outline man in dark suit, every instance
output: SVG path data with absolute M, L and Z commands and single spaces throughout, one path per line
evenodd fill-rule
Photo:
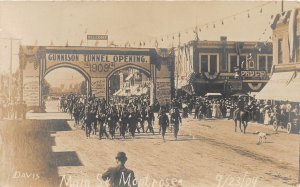
M 163 110 L 162 109 L 161 114 L 159 117 L 159 123 L 162 134 L 163 140 L 165 140 L 165 136 L 166 130 L 169 125 L 169 118 L 166 114 L 166 112 L 167 111 Z
M 175 140 L 177 140 L 177 136 L 179 131 L 179 123 L 182 124 L 182 122 L 180 114 L 178 108 L 174 108 L 172 113 L 171 116 L 171 123 L 174 124 L 174 134 Z
M 109 168 L 102 176 L 102 179 L 106 181 L 109 181 L 110 187 L 137 187 L 138 185 L 134 175 L 134 173 L 132 170 L 128 169 L 125 167 L 125 163 L 127 160 L 126 154 L 123 152 L 119 152 L 115 158 L 118 166 Z

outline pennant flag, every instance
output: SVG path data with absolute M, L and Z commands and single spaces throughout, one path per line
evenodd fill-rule
M 54 45 L 52 40 L 51 39 L 50 46 L 53 46 Z
M 199 28 L 199 32 L 201 32 L 201 28 Z
M 174 40 L 175 39 L 174 36 L 174 34 L 172 38 Z
M 180 33 L 179 31 L 178 37 L 180 38 Z
M 147 43 L 143 42 L 143 46 L 147 45 L 145 44 Z
M 222 19 L 222 25 L 224 25 L 224 21 Z
M 38 44 L 38 40 L 35 40 L 35 41 L 34 45 L 37 46 Z
M 160 40 L 163 41 L 163 38 Z
M 84 33 L 87 34 L 88 30 L 87 28 L 86 28 Z
M 215 24 L 214 23 L 213 28 L 215 28 Z
M 156 49 L 158 46 L 158 41 L 156 39 L 155 44 Z
M 248 18 L 250 18 L 250 14 L 248 12 Z
M 260 10 L 260 13 L 262 13 L 262 7 Z
M 68 39 L 65 46 L 68 47 L 69 46 L 68 41 Z
M 82 46 L 84 42 L 83 39 L 82 41 L 81 39 L 80 46 Z

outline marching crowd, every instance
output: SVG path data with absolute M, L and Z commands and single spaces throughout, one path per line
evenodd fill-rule
M 113 100 L 108 104 L 104 98 L 96 98 L 94 95 L 88 98 L 75 94 L 71 94 L 61 97 L 60 104 L 61 111 L 70 113 L 71 117 L 74 118 L 76 126 L 80 126 L 85 129 L 87 138 L 92 134 L 98 133 L 99 140 L 104 137 L 114 139 L 117 131 L 120 137 L 125 138 L 127 132 L 133 139 L 136 133 L 148 133 L 156 134 L 153 127 L 156 116 L 158 120 L 158 132 L 164 140 L 167 129 L 170 129 L 174 134 L 175 141 L 177 138 L 180 124 L 182 124 L 182 118 L 187 118 L 191 116 L 195 119 L 201 120 L 208 119 L 232 119 L 238 110 L 245 110 L 249 115 L 249 121 L 255 122 L 266 125 L 272 124 L 272 120 L 279 120 L 286 123 L 299 116 L 299 104 L 286 101 L 271 104 L 265 101 L 259 101 L 252 97 L 209 98 L 203 97 L 195 97 L 183 96 L 175 98 L 170 103 L 166 101 L 161 105 L 157 100 L 151 105 L 148 96 L 142 96 L 120 100 Z
M 99 139 L 104 137 L 114 139 L 116 136 L 116 132 L 118 132 L 120 137 L 125 138 L 126 132 L 133 138 L 135 137 L 135 133 L 150 133 L 155 134 L 154 127 L 153 129 L 155 118 L 155 113 L 158 113 L 159 134 L 161 134 L 163 139 L 165 139 L 165 135 L 168 127 L 174 132 L 174 137 L 177 141 L 177 137 L 181 121 L 181 117 L 178 108 L 174 107 L 169 118 L 169 108 L 166 106 L 160 106 L 157 101 L 153 106 L 150 106 L 150 102 L 149 98 L 144 96 L 128 99 L 121 103 L 112 101 L 109 105 L 106 101 L 107 100 L 94 97 L 94 96 L 84 99 L 84 97 L 75 94 L 71 94 L 60 99 L 60 107 L 62 111 L 70 113 L 71 117 L 74 117 L 76 127 L 79 125 L 86 131 L 86 137 L 89 138 L 91 133 L 96 134 L 97 130 Z

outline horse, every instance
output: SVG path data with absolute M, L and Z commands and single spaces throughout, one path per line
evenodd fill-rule
M 235 112 L 233 116 L 233 119 L 235 123 L 235 133 L 237 130 L 237 121 L 239 121 L 239 125 L 240 131 L 244 133 L 244 134 L 246 133 L 246 129 L 249 121 L 249 111 L 245 110 L 239 110 Z M 242 124 L 243 124 L 244 130 L 242 130 L 241 125 Z

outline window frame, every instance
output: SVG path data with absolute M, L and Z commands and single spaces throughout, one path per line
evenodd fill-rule
M 257 54 L 256 69 L 256 70 L 260 70 L 260 68 L 259 63 L 260 63 L 259 59 L 260 57 L 264 57 L 265 59 L 265 70 L 263 70 L 269 73 L 268 66 L 268 58 L 271 57 L 273 58 L 273 56 L 272 54 Z M 273 61 L 275 59 L 273 59 L 271 60 Z M 273 63 L 272 61 L 272 66 L 273 64 Z
M 236 56 L 237 58 L 237 65 L 239 65 L 240 57 L 241 56 L 245 56 L 246 63 L 245 61 L 246 65 L 246 69 L 248 69 L 247 56 L 247 54 L 245 53 L 243 53 L 239 55 L 235 53 L 229 53 L 228 56 L 228 67 L 227 65 L 228 69 L 227 72 L 229 73 L 233 73 L 235 72 L 230 72 L 231 68 L 231 61 L 230 57 L 232 56 Z
M 217 57 L 217 66 L 216 70 L 218 70 L 215 72 L 219 73 L 220 72 L 220 68 L 219 65 L 220 67 L 219 53 L 199 53 L 199 72 L 203 72 L 201 70 L 202 61 L 200 60 L 202 59 L 201 56 L 207 55 L 208 57 L 208 71 L 210 74 L 210 58 L 212 55 L 216 55 Z

